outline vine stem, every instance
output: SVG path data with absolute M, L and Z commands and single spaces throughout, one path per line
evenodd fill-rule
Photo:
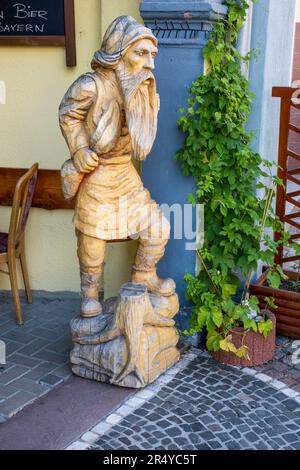
M 274 184 L 273 180 L 268 188 L 266 200 L 260 229 L 260 235 L 259 244 L 261 244 L 262 240 L 263 233 L 265 229 L 267 219 L 275 191 Z M 242 297 L 242 301 L 244 300 L 248 300 L 249 298 L 249 291 L 251 279 L 254 273 L 253 269 L 247 273 L 247 274 L 244 288 Z
M 199 250 L 197 250 L 197 255 L 198 255 L 201 262 L 205 270 L 205 271 L 209 278 L 213 287 L 218 295 L 220 295 L 220 292 L 218 288 L 214 282 L 211 276 L 204 260 Z

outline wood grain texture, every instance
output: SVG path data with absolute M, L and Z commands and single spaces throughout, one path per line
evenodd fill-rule
M 296 212 L 294 208 L 291 215 L 290 209 L 285 202 L 289 202 L 294 207 L 300 207 L 300 203 L 298 199 L 299 191 L 295 191 L 292 193 L 287 193 L 287 183 L 291 182 L 300 188 L 300 181 L 299 177 L 300 169 L 300 130 L 299 126 L 300 110 L 300 106 L 295 100 L 295 98 L 299 99 L 299 89 L 288 87 L 273 87 L 271 96 L 280 98 L 280 118 L 279 135 L 278 158 L 278 176 L 283 182 L 283 186 L 278 185 L 276 192 L 276 213 L 281 221 L 287 223 L 289 227 L 292 227 L 291 240 L 296 240 L 300 238 L 300 224 L 295 220 L 296 216 L 292 215 Z M 280 245 L 274 261 L 278 264 L 283 265 L 286 263 L 299 260 L 299 256 L 284 255 L 284 247 Z M 277 243 L 281 238 L 281 233 L 275 233 L 274 238 Z
M 297 81 L 295 80 L 300 80 L 300 23 L 296 23 L 295 34 L 294 52 L 293 63 L 292 82 Z M 290 149 L 294 151 L 299 154 L 300 152 L 300 135 L 298 131 L 295 131 L 294 126 L 292 126 L 291 130 L 296 132 L 290 132 L 289 145 Z M 291 108 L 291 121 L 296 124 L 296 128 L 299 125 L 300 113 L 299 109 Z M 287 165 L 291 168 L 297 167 L 298 161 L 292 158 L 290 158 Z
M 253 284 L 250 287 L 252 294 L 257 296 L 259 300 L 259 307 L 262 309 L 267 308 L 275 314 L 277 322 L 276 327 L 277 334 L 281 334 L 296 338 L 300 338 L 300 293 L 290 291 L 281 289 L 275 289 L 271 288 L 266 285 L 266 278 L 268 270 L 265 270 L 261 277 Z M 284 273 L 288 276 L 290 280 L 297 280 L 299 275 L 295 272 L 284 270 Z M 276 308 L 268 307 L 265 299 L 268 297 L 273 298 Z
M 277 334 L 284 335 L 282 336 L 287 336 L 292 338 L 299 339 L 300 337 L 300 327 L 299 327 L 288 325 L 282 324 L 284 323 L 277 322 L 276 329 Z
M 36 207 L 49 210 L 60 209 L 71 209 L 74 207 L 74 203 L 65 201 L 61 189 L 60 170 L 49 170 L 43 169 L 38 171 L 38 175 L 37 184 L 32 203 L 32 207 Z M 26 173 L 27 169 L 19 168 L 8 168 L 0 167 L 0 206 L 11 206 L 16 185 L 17 182 L 22 175 Z
M 65 24 L 65 34 L 66 56 L 66 63 L 68 67 L 74 67 L 77 65 L 76 52 L 76 47 L 75 24 L 75 17 L 74 0 L 64 0 Z
M 54 36 L 12 36 L 0 37 L 0 46 L 64 46 L 66 42 L 65 36 L 58 36 L 52 35 Z
M 91 318 L 75 317 L 71 322 L 71 330 L 74 347 L 70 355 L 73 373 L 82 377 L 125 387 L 140 388 L 154 381 L 164 372 L 178 361 L 180 356 L 176 347 L 179 336 L 174 326 L 175 322 L 171 319 L 178 311 L 179 306 L 176 294 L 170 297 L 154 296 L 149 296 L 147 289 L 143 284 L 128 283 L 123 285 L 120 289 L 118 298 L 111 298 L 104 302 L 102 314 Z
M 272 97 L 291 98 L 292 94 L 297 90 L 296 88 L 286 87 L 273 87 L 272 90 Z
M 4 244 L 5 249 L 0 252 L 0 263 L 7 263 L 8 271 L 2 271 L 9 275 L 14 302 L 16 310 L 16 318 L 17 324 L 22 325 L 23 321 L 22 309 L 19 294 L 16 259 L 18 258 L 20 261 L 27 298 L 28 303 L 32 303 L 32 296 L 31 292 L 25 252 L 25 245 L 24 236 L 33 193 L 36 185 L 38 166 L 36 162 L 32 167 L 23 174 L 18 180 L 14 193 L 8 234 L 2 233 L 2 236 L 7 234 L 7 245 Z

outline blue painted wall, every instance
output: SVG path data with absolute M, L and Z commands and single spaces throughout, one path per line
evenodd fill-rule
M 155 2 L 148 0 L 143 1 L 141 7 L 141 14 L 147 26 L 152 29 L 159 42 L 159 52 L 156 59 L 155 74 L 161 101 L 157 138 L 152 151 L 146 162 L 142 166 L 142 178 L 145 185 L 150 191 L 153 198 L 160 204 L 179 204 L 183 207 L 187 202 L 187 195 L 195 190 L 193 178 L 183 176 L 179 163 L 174 160 L 174 155 L 182 146 L 184 142 L 184 135 L 178 130 L 177 121 L 180 115 L 179 108 L 187 108 L 188 89 L 197 76 L 202 73 L 204 67 L 202 53 L 202 49 L 207 41 L 214 20 L 226 13 L 226 9 L 219 0 L 213 2 L 205 1 L 174 1 L 170 0 Z M 176 282 L 181 305 L 187 307 L 184 294 L 185 288 L 183 277 L 188 272 L 195 274 L 196 262 L 196 251 L 186 251 L 186 245 L 187 239 L 174 239 L 174 234 L 172 229 L 170 241 L 167 246 L 165 256 L 160 262 L 158 272 L 163 277 L 171 276 Z M 193 222 L 193 230 L 195 230 L 195 215 L 194 211 Z M 174 223 L 171 216 L 171 225 L 173 230 Z
M 156 61 L 156 74 L 158 90 L 161 100 L 157 138 L 151 154 L 142 167 L 142 176 L 144 184 L 151 192 L 152 197 L 160 204 L 164 203 L 170 206 L 176 203 L 183 207 L 187 202 L 187 195 L 194 190 L 194 181 L 192 177 L 183 177 L 179 162 L 174 161 L 175 152 L 182 147 L 184 140 L 184 135 L 178 130 L 177 123 L 180 107 L 185 107 L 187 102 L 187 91 L 193 79 L 203 72 L 203 63 L 199 49 L 195 48 L 165 47 L 161 45 Z M 165 256 L 159 264 L 159 274 L 165 277 L 172 276 L 176 282 L 182 303 L 184 303 L 184 288 L 183 275 L 188 272 L 195 273 L 195 252 L 186 250 L 186 239 L 178 240 L 174 239 L 174 226 L 171 212 L 171 238 L 167 246 Z

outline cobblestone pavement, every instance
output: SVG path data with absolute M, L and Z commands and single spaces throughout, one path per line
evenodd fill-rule
M 14 307 L 9 293 L 0 291 L 0 340 L 5 341 L 7 362 L 4 368 L 0 368 L 0 422 L 4 421 L 37 398 L 47 393 L 54 387 L 64 382 L 71 374 L 69 366 L 69 353 L 71 346 L 69 327 L 69 321 L 79 309 L 79 296 L 72 293 L 34 293 L 34 303 L 29 305 L 22 301 L 24 321 L 24 325 L 20 326 L 16 325 Z
M 265 374 L 284 383 L 294 390 L 300 393 L 300 341 L 281 336 L 277 336 L 276 341 L 276 351 L 274 360 L 255 368 L 260 372 Z
M 284 337 L 277 337 L 276 360 L 255 369 L 239 369 L 217 363 L 203 351 L 194 349 L 181 362 L 145 389 L 139 392 L 120 408 L 82 436 L 80 441 L 76 441 L 70 448 L 121 449 L 183 449 L 300 449 L 300 364 L 297 364 L 300 354 L 296 354 L 300 344 Z M 21 327 L 16 325 L 13 304 L 7 293 L 0 293 L 0 337 L 7 345 L 7 364 L 0 372 L 0 422 L 4 421 L 35 400 L 66 380 L 71 374 L 69 367 L 69 351 L 71 347 L 69 332 L 69 322 L 79 309 L 79 296 L 71 293 L 36 293 L 34 302 L 31 306 L 23 302 L 25 324 Z
M 187 353 L 193 360 L 185 365 L 173 377 L 167 374 L 144 390 L 138 393 L 113 414 L 81 437 L 81 441 L 74 443 L 68 449 L 131 450 L 139 449 L 150 450 L 197 450 L 222 449 L 227 450 L 250 449 L 259 450 L 278 449 L 285 450 L 300 449 L 300 395 L 291 393 L 291 389 L 287 388 L 279 390 L 270 385 L 272 378 L 268 379 L 269 383 L 265 383 L 266 377 L 252 369 L 240 369 L 220 364 L 203 352 L 193 349 L 197 356 Z M 156 383 L 165 381 L 161 387 Z M 148 396 L 148 401 L 143 401 Z

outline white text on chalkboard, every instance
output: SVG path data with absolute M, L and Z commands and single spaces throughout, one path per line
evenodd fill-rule
M 31 7 L 27 5 L 21 3 L 17 3 L 12 5 L 12 7 L 14 11 L 13 17 L 17 19 L 36 18 L 41 18 L 45 20 L 46 22 L 48 19 L 48 12 L 44 10 L 31 10 Z M 4 19 L 4 10 L 0 10 L 0 19 Z
M 20 21 L 29 20 L 33 18 L 39 19 L 45 22 L 49 21 L 48 20 L 48 12 L 45 10 L 32 10 L 30 5 L 26 5 L 22 3 L 16 3 L 11 6 L 10 17 Z M 45 23 L 33 24 L 31 23 L 27 24 L 21 23 L 7 24 L 4 22 L 0 21 L 0 33 L 6 34 L 17 33 L 38 33 L 42 34 L 45 30 Z M 0 10 L 0 20 L 5 20 L 5 10 Z

